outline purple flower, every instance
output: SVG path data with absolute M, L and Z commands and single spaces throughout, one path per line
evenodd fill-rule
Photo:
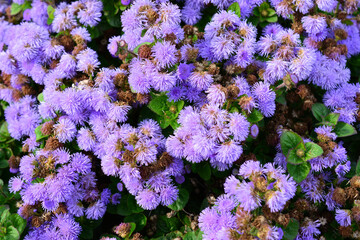
M 54 220 L 53 219 L 54 227 L 58 229 L 59 233 L 64 239 L 77 239 L 82 229 L 81 230 L 80 224 L 73 219 L 73 217 L 67 214 L 60 214 L 59 216 L 58 214 Z
M 91 161 L 89 157 L 81 153 L 73 153 L 71 157 L 71 166 L 72 170 L 81 174 L 86 174 L 90 172 L 91 170 L 91 165 L 92 167 Z
M 76 57 L 77 61 L 78 59 L 77 66 L 77 70 L 80 71 L 81 71 L 90 75 L 91 74 L 98 68 L 100 64 L 97 58 L 98 58 L 97 53 L 93 50 L 89 48 L 87 48 L 79 53 Z
M 304 16 L 301 21 L 302 21 L 304 29 L 305 29 L 310 36 L 312 36 L 324 31 L 326 31 L 325 30 L 327 26 L 325 17 L 317 16 Z
M 82 27 L 79 27 L 75 28 L 70 32 L 72 36 L 73 36 L 76 41 L 81 41 L 79 42 L 87 41 L 91 41 L 91 37 L 89 33 L 86 28 Z
M 175 186 L 171 185 L 161 188 L 160 192 L 159 192 L 161 204 L 165 206 L 167 206 L 171 204 L 177 199 L 179 191 Z
M 143 189 L 145 190 L 140 191 L 136 197 L 137 203 L 143 208 L 147 210 L 151 210 L 156 208 L 159 204 L 160 203 L 160 199 L 158 195 L 153 190 L 147 189 Z
M 82 23 L 91 27 L 95 26 L 99 22 L 100 22 L 102 8 L 103 8 L 102 2 L 97 0 L 83 0 L 82 3 L 84 6 L 84 8 L 81 8 L 78 13 L 78 15 L 80 23 Z
M 260 111 L 264 114 L 265 117 L 269 117 L 273 115 L 275 111 L 275 100 L 276 96 L 275 92 L 270 89 L 270 84 L 265 82 L 258 82 L 253 85 L 252 92 L 253 95 Z
M 201 91 L 201 90 L 205 90 L 208 89 L 208 88 L 213 81 L 213 79 L 211 75 L 207 72 L 203 71 L 205 72 L 192 72 L 189 78 L 188 79 L 189 82 L 192 87 L 196 88 Z
M 61 117 L 58 122 L 58 123 L 54 125 L 54 128 L 55 134 L 59 141 L 64 143 L 73 139 L 77 131 L 76 128 L 76 126 L 72 121 L 65 117 Z
M 230 141 L 225 142 L 218 146 L 216 150 L 216 160 L 222 163 L 228 164 L 232 164 L 234 162 L 238 160 L 238 159 L 241 155 L 243 151 L 241 146 L 234 141 L 230 140 Z
M 92 131 L 86 128 L 82 128 L 78 131 L 77 140 L 78 146 L 82 149 L 86 151 L 90 151 L 95 145 L 96 141 L 94 134 Z
M 236 113 L 232 113 L 230 114 L 229 129 L 232 134 L 233 134 L 234 138 L 234 140 L 239 141 L 244 141 L 247 137 L 249 133 L 249 128 L 250 124 L 242 114 Z
M 177 70 L 179 78 L 184 81 L 189 77 L 193 69 L 195 68 L 193 64 L 190 64 L 180 63 Z
M 76 71 L 76 67 L 77 63 L 76 62 L 76 58 L 70 54 L 69 54 L 66 53 L 61 56 L 60 61 L 56 68 L 62 75 L 64 77 L 69 79 L 73 77 L 75 75 Z
M 173 65 L 177 62 L 177 58 L 176 55 L 177 51 L 176 46 L 167 41 L 163 41 L 165 42 L 158 42 L 154 45 L 152 49 L 154 58 L 157 62 L 157 66 L 161 68 L 171 67 Z
M 23 181 L 21 177 L 12 177 L 9 181 L 9 190 L 12 194 L 13 193 L 17 192 L 21 190 L 23 185 Z
M 87 218 L 90 219 L 97 220 L 101 218 L 102 218 L 106 211 L 106 206 L 101 200 L 97 201 L 88 207 L 85 212 Z
M 259 133 L 259 129 L 257 125 L 255 124 L 253 124 L 250 128 L 250 133 L 253 138 L 257 138 L 257 137 Z
M 157 72 L 155 72 L 153 78 L 152 85 L 155 90 L 160 91 L 168 91 L 175 86 L 177 80 L 175 76 L 175 75 L 167 73 Z
M 110 52 L 111 55 L 115 57 L 117 56 L 116 54 L 118 50 L 119 46 L 119 44 L 122 40 L 120 36 L 115 36 L 109 39 L 109 43 L 107 47 L 109 52 Z
M 210 104 L 212 105 L 216 105 L 221 106 L 225 103 L 226 99 L 225 93 L 222 86 L 219 84 L 213 84 L 215 85 L 211 85 L 206 92 L 207 94 L 207 98 Z

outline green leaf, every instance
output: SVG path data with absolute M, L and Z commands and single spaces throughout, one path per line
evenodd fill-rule
M 326 123 L 330 123 L 325 125 L 329 125 L 334 126 L 337 124 L 340 114 L 338 113 L 331 113 L 327 115 L 324 119 L 324 120 Z
M 275 15 L 267 18 L 266 17 L 266 21 L 272 23 L 274 23 L 278 21 L 278 17 Z
M 251 123 L 256 123 L 260 121 L 264 118 L 263 114 L 259 111 L 255 109 L 253 109 L 253 111 L 248 115 L 247 120 Z
M 342 23 L 349 26 L 353 25 L 353 22 L 349 19 L 345 19 L 341 21 Z
M 21 12 L 22 10 L 22 5 L 16 3 L 12 3 L 11 5 L 11 9 L 10 13 L 11 15 L 15 15 Z
M 200 177 L 206 181 L 210 180 L 211 176 L 211 168 L 209 164 L 210 163 L 205 162 L 205 164 L 204 164 L 198 169 L 198 173 Z
M 149 102 L 148 107 L 154 112 L 159 115 L 164 115 L 164 112 L 167 108 L 167 96 L 163 94 L 161 95 L 152 95 L 152 100 Z
M 292 164 L 299 165 L 297 164 L 302 164 L 304 161 L 303 157 L 299 156 L 298 151 L 302 151 L 304 155 L 305 153 L 305 147 L 303 142 L 300 142 L 297 147 L 290 150 L 287 156 L 287 162 L 291 163 Z
M 7 160 L 0 160 L 0 168 L 8 168 L 9 166 L 9 164 Z
M 283 229 L 284 231 L 284 236 L 283 236 L 285 240 L 291 240 L 295 239 L 298 234 L 299 228 L 300 227 L 299 222 L 295 219 L 290 219 L 290 221 L 285 229 Z
M 134 196 L 130 195 L 129 195 L 127 199 L 127 205 L 130 212 L 135 213 L 139 213 L 144 211 L 144 209 L 139 206 L 136 201 Z
M 305 179 L 309 173 L 310 172 L 311 166 L 309 162 L 305 162 L 299 165 L 294 165 L 290 163 L 287 164 L 287 168 L 289 173 L 297 183 L 299 183 Z
M 55 9 L 50 5 L 48 5 L 47 10 L 48 17 L 47 22 L 48 25 L 52 25 L 50 24 L 52 23 L 54 19 L 54 15 Z
M 274 9 L 270 8 L 267 9 L 268 13 L 269 18 L 270 17 L 275 15 L 276 13 L 276 11 Z
M 179 219 L 177 218 L 167 218 L 166 216 L 162 215 L 159 217 L 158 218 L 157 225 L 157 229 L 161 231 L 163 233 L 168 233 L 177 230 L 181 225 L 181 223 Z
M 8 124 L 5 120 L 1 125 L 0 130 L 0 142 L 6 141 L 9 137 L 10 139 L 10 135 L 8 131 Z
M 346 137 L 354 135 L 357 133 L 356 129 L 351 125 L 344 122 L 338 122 L 336 126 L 335 127 L 334 131 L 338 137 Z
M 356 169 L 356 175 L 360 176 L 360 157 L 357 162 Z
M 228 11 L 232 11 L 239 17 L 241 17 L 241 10 L 238 2 L 235 2 L 229 6 Z
M 321 156 L 323 153 L 323 149 L 317 144 L 312 142 L 309 142 L 305 143 L 306 152 L 305 155 L 305 160 L 307 161 L 314 158 Z
M 142 230 L 146 225 L 147 221 L 147 219 L 145 215 L 141 213 L 136 213 L 138 214 L 133 214 L 124 218 L 124 222 L 130 223 L 131 222 L 135 223 L 136 225 L 135 231 L 138 232 Z
M 175 120 L 174 120 L 170 122 L 171 127 L 175 130 L 179 127 L 180 127 L 180 124 Z
M 141 33 L 141 37 L 144 37 L 148 29 L 143 29 Z
M 11 217 L 10 215 L 9 219 L 12 223 L 13 226 L 17 229 L 20 234 L 23 232 L 26 226 L 26 224 L 27 224 L 25 219 L 23 219 L 20 215 L 16 214 L 11 214 Z
M 302 138 L 297 134 L 291 131 L 285 130 L 282 134 L 280 138 L 280 142 L 282 151 L 285 156 L 287 156 L 290 150 L 297 147 L 299 144 L 299 143 L 303 142 Z
M 44 102 L 44 97 L 43 93 L 40 93 L 37 97 L 38 101 L 40 102 Z
M 202 232 L 199 230 L 195 231 L 188 232 L 185 236 L 184 234 L 183 240 L 201 240 L 202 238 Z
M 137 54 L 139 50 L 139 48 L 143 45 L 150 45 L 153 43 L 149 42 L 145 42 L 140 44 L 132 51 Z
M 1 205 L 0 208 L 0 223 L 4 223 L 5 219 L 6 221 L 7 215 L 10 215 L 9 210 L 9 206 L 7 205 Z
M 116 211 L 117 214 L 123 216 L 127 216 L 131 214 L 131 212 L 129 208 L 128 209 L 127 199 L 129 195 L 124 195 L 126 194 L 122 195 L 121 200 L 120 198 L 120 202 L 117 206 Z
M 185 188 L 181 188 L 179 191 L 179 195 L 177 200 L 172 204 L 168 206 L 171 209 L 177 211 L 182 210 L 186 205 L 189 199 L 189 193 Z
M 20 234 L 17 229 L 13 226 L 8 226 L 6 232 L 6 240 L 16 240 L 20 239 Z
M 22 10 L 31 9 L 32 5 L 31 7 L 31 1 L 25 1 L 23 5 L 22 3 Z
M 313 104 L 312 108 L 312 112 L 314 116 L 318 121 L 322 121 L 324 117 L 328 115 L 330 112 L 330 111 L 324 104 L 320 103 L 316 103 L 314 104 Z
M 36 127 L 35 131 L 36 137 L 36 141 L 39 141 L 47 137 L 47 135 L 43 135 L 41 131 L 42 125 L 38 125 L 40 126 Z

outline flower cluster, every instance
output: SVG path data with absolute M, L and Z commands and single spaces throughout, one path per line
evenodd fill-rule
M 178 121 L 181 125 L 175 132 L 173 136 L 169 137 L 166 142 L 167 149 L 172 156 L 180 158 L 183 157 L 191 162 L 196 163 L 209 159 L 212 166 L 222 170 L 228 169 L 233 163 L 239 159 L 243 151 L 240 143 L 245 140 L 249 133 L 249 123 L 243 115 L 239 113 L 230 113 L 213 105 L 206 105 L 199 111 L 190 107 L 185 108 L 180 114 Z
M 103 172 L 107 175 L 119 176 L 122 181 L 129 192 L 135 196 L 139 205 L 145 209 L 154 209 L 160 204 L 167 206 L 173 203 L 177 198 L 178 194 L 178 190 L 172 183 L 171 177 L 178 177 L 182 175 L 183 171 L 183 164 L 182 160 L 171 157 L 165 150 L 165 139 L 161 133 L 159 125 L 153 120 L 145 120 L 140 123 L 138 128 L 134 128 L 127 124 L 122 125 L 119 129 L 110 135 L 107 140 L 102 143 L 103 151 L 98 153 L 98 157 L 102 160 L 101 164 Z
M 225 191 L 225 195 L 220 196 L 216 201 L 214 207 L 203 210 L 199 219 L 200 227 L 205 235 L 205 239 L 213 239 L 213 235 L 217 239 L 228 239 L 232 236 L 249 236 L 253 235 L 263 239 L 281 239 L 283 235 L 282 229 L 268 224 L 272 222 L 262 216 L 258 216 L 254 211 L 264 205 L 271 212 L 280 212 L 284 207 L 287 201 L 295 196 L 296 188 L 296 183 L 291 177 L 287 176 L 281 167 L 275 168 L 272 164 L 268 163 L 263 166 L 257 161 L 249 160 L 242 165 L 238 175 L 241 177 L 241 181 L 235 176 L 228 177 L 224 185 Z M 236 213 L 233 211 L 236 207 Z M 254 226 L 257 230 L 252 229 Z
M 116 1 L 82 0 L 70 2 L 17 0 L 10 6 L 8 1 L 0 1 L 0 117 L 3 107 L 6 124 L 0 127 L 0 145 L 4 131 L 20 145 L 7 162 L 13 175 L 9 181 L 9 189 L 20 196 L 18 213 L 30 224 L 26 239 L 78 239 L 85 221 L 101 219 L 114 205 L 127 203 L 131 196 L 143 210 L 161 209 L 149 218 L 148 233 L 161 224 L 164 205 L 176 210 L 188 196 L 180 196 L 191 188 L 198 190 L 198 186 L 219 185 L 212 177 L 233 171 L 233 175 L 226 178 L 223 189 L 207 188 L 218 196 L 213 205 L 188 217 L 198 220 L 204 239 L 280 239 L 298 224 L 292 238 L 305 239 L 323 238 L 330 225 L 345 238 L 359 238 L 360 208 L 360 178 L 354 175 L 355 149 L 348 149 L 350 140 L 343 138 L 356 134 L 355 123 L 360 120 L 360 84 L 354 82 L 347 60 L 360 52 L 359 9 L 360 1 L 356 0 L 282 0 L 187 0 L 179 1 L 159 0 L 128 0 Z M 133 231 L 140 228 L 124 221 L 113 230 L 121 238 L 141 239 L 140 233 L 132 235 Z M 185 182 L 185 174 L 190 172 L 194 172 Z M 120 19 L 121 30 L 115 28 Z M 194 231 L 197 224 L 189 224 Z M 285 140 L 287 133 L 293 134 Z

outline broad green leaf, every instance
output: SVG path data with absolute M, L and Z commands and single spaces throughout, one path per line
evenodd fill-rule
M 9 219 L 12 223 L 13 226 L 17 229 L 20 234 L 23 232 L 26 226 L 26 224 L 27 224 L 25 219 L 23 219 L 20 215 L 16 214 L 11 214 L 11 217 L 10 215 Z
M 175 120 L 174 120 L 170 122 L 171 127 L 175 130 L 179 127 L 180 127 L 180 124 Z
M 127 199 L 127 205 L 130 212 L 135 213 L 139 213 L 144 211 L 144 209 L 139 206 L 136 201 L 134 196 L 130 195 L 129 195 Z
M 290 219 L 290 220 L 287 226 L 284 230 L 284 234 L 283 238 L 286 240 L 291 240 L 295 239 L 298 234 L 299 228 L 300 227 L 299 222 L 295 219 Z
M 313 104 L 312 108 L 312 112 L 314 116 L 318 121 L 322 121 L 324 117 L 328 115 L 330 112 L 330 111 L 324 104 L 320 103 L 316 103 L 314 104 Z
M 3 159 L 4 160 L 0 160 L 0 168 L 8 168 L 9 166 L 9 164 L 7 160 Z
M 131 226 L 128 236 L 132 236 L 131 235 L 135 230 L 137 226 L 136 227 L 136 223 L 132 222 L 130 224 Z
M 335 126 L 338 122 L 338 121 L 340 114 L 338 113 L 331 113 L 327 115 L 324 119 L 324 121 L 330 123 L 331 126 Z
M 22 10 L 22 5 L 16 3 L 12 3 L 11 5 L 11 9 L 10 13 L 11 15 L 15 15 L 21 12 Z
M 302 164 L 304 161 L 302 157 L 298 156 L 298 151 L 303 151 L 305 155 L 305 150 L 304 150 L 300 148 L 295 148 L 290 150 L 287 156 L 287 162 L 292 164 L 297 165 Z
M 305 155 L 305 160 L 307 161 L 314 158 L 321 156 L 323 153 L 323 149 L 317 144 L 312 142 L 309 142 L 305 143 L 306 152 Z
M 1 218 L 2 220 L 1 216 L 4 214 L 2 213 L 8 212 L 9 214 L 9 206 L 7 205 L 0 205 L 0 220 Z
M 280 138 L 280 142 L 282 151 L 285 156 L 287 156 L 290 150 L 297 147 L 299 143 L 303 142 L 302 138 L 297 134 L 291 131 L 285 130 L 282 134 Z
M 351 125 L 344 122 L 338 122 L 336 126 L 335 127 L 334 131 L 338 137 L 346 137 L 354 135 L 357 133 L 356 129 Z
M 154 112 L 159 115 L 164 115 L 164 112 L 167 108 L 167 96 L 165 95 L 152 95 L 152 100 L 149 102 L 148 107 Z
M 181 188 L 179 191 L 179 195 L 177 200 L 172 204 L 168 206 L 171 209 L 177 211 L 182 210 L 186 205 L 189 199 L 189 192 L 185 188 Z
M 54 19 L 54 15 L 55 9 L 50 5 L 48 5 L 47 10 L 48 17 L 47 22 L 48 25 L 52 25 L 50 24 L 52 23 Z
M 268 17 L 269 15 L 270 17 L 275 15 L 276 13 L 276 11 L 274 9 L 270 8 L 267 9 L 268 13 Z
M 32 5 L 31 7 L 31 1 L 25 1 L 23 5 L 22 3 L 22 10 L 31 9 Z
M 2 209 L 2 211 L 0 217 L 0 223 L 3 225 L 8 219 L 10 215 L 10 210 L 8 206 L 5 207 L 7 208 Z
M 37 97 L 38 101 L 40 102 L 44 102 L 44 97 L 43 93 L 40 93 Z
M 290 163 L 287 164 L 287 168 L 289 173 L 297 183 L 299 183 L 305 179 L 309 173 L 311 168 L 311 166 L 309 162 L 305 162 L 302 164 L 298 165 L 294 165 Z
M 143 29 L 141 33 L 141 37 L 144 37 L 148 29 Z
M 42 125 L 38 125 L 40 126 L 36 127 L 35 131 L 36 137 L 36 141 L 39 141 L 47 137 L 47 135 L 43 135 L 41 131 Z
M 172 122 L 173 120 L 168 118 L 165 116 L 158 116 L 157 121 L 162 129 L 164 129 L 168 127 Z
M 146 226 L 147 220 L 146 216 L 145 215 L 141 213 L 136 213 L 138 214 L 133 214 L 128 216 L 124 218 L 124 222 L 128 222 L 128 223 L 132 222 L 136 224 L 136 228 L 135 230 L 136 232 L 140 231 Z
M 264 118 L 263 114 L 259 111 L 255 109 L 253 109 L 253 111 L 248 115 L 247 120 L 251 123 L 256 123 L 260 121 Z
M 188 233 L 184 235 L 183 240 L 201 240 L 202 238 L 202 232 L 199 230 L 195 231 L 188 232 Z
M 160 232 L 164 233 L 168 233 L 177 230 L 181 225 L 181 223 L 179 219 L 174 217 L 170 218 L 165 217 L 167 216 L 161 215 L 162 216 L 158 217 L 157 225 L 157 229 L 161 231 Z
M 232 11 L 239 17 L 241 17 L 241 10 L 238 2 L 235 2 L 229 6 L 228 11 Z
M 356 175 L 360 176 L 360 158 L 357 162 L 356 169 Z
M 198 173 L 200 177 L 206 181 L 210 180 L 211 176 L 211 168 L 209 164 L 210 163 L 205 162 L 205 164 L 201 164 L 203 165 L 198 169 Z
M 118 215 L 125 216 L 131 215 L 131 212 L 129 208 L 128 207 L 127 200 L 128 196 L 127 194 L 125 195 L 126 194 L 122 195 L 121 200 L 120 198 L 120 202 L 117 206 L 116 212 Z
M 6 141 L 9 137 L 10 139 L 10 135 L 8 131 L 8 124 L 5 120 L 1 125 L 0 130 L 0 142 Z
M 20 234 L 18 230 L 13 226 L 8 226 L 6 232 L 6 240 L 16 240 L 20 239 Z
M 274 23 L 278 21 L 278 17 L 275 15 L 273 16 L 271 16 L 267 18 L 266 19 L 267 22 Z

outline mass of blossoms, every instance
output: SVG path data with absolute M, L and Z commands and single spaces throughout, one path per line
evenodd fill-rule
M 263 240 L 360 239 L 360 147 L 360 36 L 360 0 L 89 0 L 67 1 L 43 0 L 0 0 L 0 239 L 51 240 L 73 240 L 78 239 L 125 240 L 156 239 Z

